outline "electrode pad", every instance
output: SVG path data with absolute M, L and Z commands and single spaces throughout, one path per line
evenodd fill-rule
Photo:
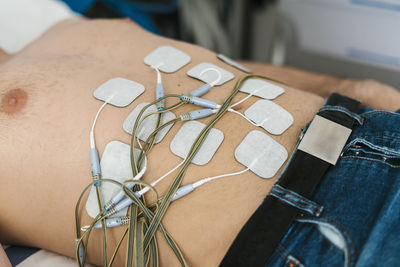
M 258 124 L 267 131 L 272 134 L 277 135 L 281 134 L 293 124 L 293 118 L 291 114 L 280 106 L 269 100 L 261 99 L 256 102 L 245 111 L 245 116 L 254 122 Z
M 122 183 L 133 178 L 130 159 L 130 145 L 117 141 L 112 141 L 107 144 L 103 153 L 100 164 L 102 171 L 102 178 L 107 179 L 112 179 Z M 117 191 L 122 188 L 110 182 L 104 182 L 100 184 L 100 189 L 103 205 L 108 202 Z M 94 186 L 92 186 L 86 205 L 87 214 L 93 218 L 97 215 L 99 211 L 97 199 L 96 190 Z M 124 216 L 126 213 L 126 209 L 117 213 L 112 216 Z M 135 148 L 136 161 L 139 158 L 140 150 Z M 141 164 L 141 168 L 144 168 L 147 163 L 146 157 Z
M 172 73 L 183 67 L 185 65 L 189 63 L 191 59 L 189 55 L 173 47 L 169 46 L 161 46 L 154 50 L 148 55 L 144 59 L 144 63 L 150 66 L 157 66 L 160 71 L 168 73 Z
M 136 135 L 140 140 L 145 141 L 155 129 L 157 124 L 158 114 L 154 114 L 146 118 L 142 123 L 138 129 Z M 138 105 L 129 115 L 125 120 L 123 124 L 123 128 L 127 133 L 132 134 L 133 128 L 137 118 L 140 112 L 145 106 L 150 104 L 145 102 Z M 156 138 L 155 143 L 159 143 L 166 135 L 173 125 L 173 123 L 170 124 L 159 131 Z M 162 113 L 161 125 L 176 118 L 175 114 L 169 111 Z M 143 113 L 142 118 L 146 115 L 153 112 L 157 112 L 157 108 L 154 104 L 146 109 Z
M 143 85 L 139 83 L 127 79 L 121 78 L 113 78 L 104 83 L 97 88 L 94 92 L 94 98 L 104 101 L 108 101 L 109 104 L 120 107 L 125 107 L 131 103 L 139 96 L 143 93 L 145 89 Z
M 243 84 L 240 89 L 241 92 L 243 92 L 257 96 L 266 99 L 270 99 L 270 100 L 274 99 L 285 92 L 283 88 L 271 83 L 264 80 L 253 78 L 251 78 L 246 80 Z
M 286 149 L 266 134 L 257 130 L 253 130 L 242 141 L 235 151 L 235 157 L 238 162 L 244 165 L 257 175 L 263 178 L 272 178 L 281 167 L 286 160 L 288 156 Z
M 188 121 L 182 126 L 170 144 L 170 148 L 173 153 L 178 156 L 184 159 L 186 158 L 192 146 L 200 133 L 206 125 L 200 122 L 196 121 Z M 199 165 L 204 165 L 208 163 L 213 157 L 224 138 L 224 134 L 219 129 L 212 128 L 196 154 L 192 160 L 192 163 Z
M 209 63 L 200 63 L 189 70 L 187 73 L 188 76 L 198 79 L 206 83 L 211 83 L 217 80 L 219 76 L 217 72 L 213 70 L 211 70 L 205 71 L 201 76 L 200 73 L 204 70 L 210 68 L 218 70 L 221 74 L 221 79 L 214 85 L 218 86 L 223 84 L 229 81 L 234 78 L 234 74 L 213 64 Z

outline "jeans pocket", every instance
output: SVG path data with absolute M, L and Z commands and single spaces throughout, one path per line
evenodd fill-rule
M 377 145 L 370 141 L 366 140 L 362 138 L 356 138 L 346 145 L 341 156 L 344 159 L 348 158 L 365 160 L 370 161 L 382 163 L 394 168 L 400 168 L 400 151 L 392 148 L 388 146 L 385 146 L 381 144 Z M 376 143 L 381 143 L 380 141 Z
M 335 220 L 330 218 L 324 217 L 310 217 L 308 218 L 300 218 L 296 220 L 299 223 L 312 225 L 317 230 L 319 234 L 323 239 L 327 241 L 339 251 L 342 252 L 343 258 L 344 258 L 342 266 L 349 267 L 354 265 L 356 253 L 353 239 L 348 231 L 342 224 Z M 318 242 L 317 240 L 314 241 Z
M 356 252 L 353 239 L 348 230 L 342 224 L 331 218 L 310 216 L 311 217 L 300 217 L 295 220 L 284 237 L 276 249 L 274 254 L 269 258 L 264 267 L 299 267 L 303 266 L 310 267 L 328 266 L 333 267 L 349 267 L 354 266 L 356 257 Z

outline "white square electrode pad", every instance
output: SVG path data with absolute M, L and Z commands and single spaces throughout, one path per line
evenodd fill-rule
M 242 141 L 235 151 L 235 157 L 238 162 L 244 165 L 257 175 L 263 178 L 272 178 L 286 161 L 288 154 L 285 148 L 263 132 L 257 130 L 253 130 Z
M 102 178 L 107 179 L 112 179 L 122 183 L 133 178 L 130 160 L 130 145 L 117 141 L 112 141 L 106 145 L 106 146 L 101 159 Z M 107 203 L 118 190 L 120 190 L 120 187 L 114 184 L 107 182 L 103 182 L 100 186 L 100 190 L 102 198 L 103 204 Z M 94 185 L 91 189 L 86 205 L 87 214 L 93 218 L 99 213 L 96 191 Z M 126 209 L 117 213 L 112 216 L 122 216 L 126 214 Z M 147 164 L 146 159 L 140 164 L 142 169 Z M 135 154 L 137 158 L 140 153 L 140 149 L 135 149 Z
M 264 80 L 255 78 L 251 78 L 246 80 L 240 88 L 240 91 L 246 93 L 251 94 L 251 93 L 256 96 L 266 99 L 270 99 L 270 100 L 274 99 L 285 92 L 283 88 Z
M 173 153 L 178 156 L 184 159 L 186 158 L 192 146 L 200 133 L 206 125 L 200 122 L 196 121 L 188 121 L 182 126 L 170 144 L 170 148 Z M 197 153 L 192 160 L 192 163 L 199 165 L 204 165 L 208 163 L 212 158 L 221 144 L 224 138 L 224 134 L 219 129 L 212 128 Z
M 154 50 L 148 55 L 144 59 L 144 63 L 150 66 L 158 67 L 161 72 L 171 73 L 175 72 L 191 61 L 191 57 L 187 54 L 173 47 L 169 46 L 161 46 Z
M 233 79 L 234 78 L 234 74 L 213 64 L 209 63 L 200 63 L 189 70 L 187 73 L 188 76 L 198 79 L 206 83 L 211 83 L 217 80 L 218 76 L 217 72 L 213 70 L 209 70 L 205 72 L 200 76 L 201 72 L 206 69 L 211 68 L 218 70 L 221 74 L 221 78 L 218 83 L 214 84 L 217 86 L 221 85 Z
M 121 78 L 113 78 L 104 83 L 97 88 L 94 92 L 94 98 L 104 101 L 108 101 L 109 104 L 120 107 L 125 107 L 131 103 L 139 96 L 143 93 L 145 89 L 143 85 L 139 83 L 127 79 Z
M 254 122 L 258 124 L 267 131 L 272 134 L 276 135 L 280 135 L 290 127 L 293 123 L 293 118 L 291 114 L 280 106 L 269 100 L 261 99 L 256 102 L 245 111 L 245 116 Z
M 136 135 L 140 140 L 145 141 L 155 129 L 157 124 L 157 114 L 153 114 L 145 119 L 143 121 L 140 127 L 139 127 Z M 133 128 L 137 118 L 140 112 L 145 106 L 150 104 L 145 102 L 138 105 L 128 116 L 125 120 L 123 124 L 123 129 L 128 133 L 132 135 Z M 159 131 L 156 138 L 155 143 L 159 143 L 166 135 L 173 125 L 173 123 L 170 124 Z M 161 125 L 176 118 L 175 114 L 169 111 L 162 113 Z M 143 112 L 142 118 L 149 113 L 156 112 L 157 110 L 156 106 L 152 105 Z

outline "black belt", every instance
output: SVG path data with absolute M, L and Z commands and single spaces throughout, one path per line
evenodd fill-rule
M 357 120 L 343 112 L 322 109 L 314 118 L 293 155 L 284 172 L 276 183 L 282 187 L 291 190 L 304 197 L 308 198 L 318 183 L 330 166 L 335 164 Z M 272 196 L 269 194 L 241 230 L 219 266 L 263 266 L 274 251 L 294 220 L 302 211 Z M 358 101 L 333 93 L 328 99 L 326 105 L 341 107 L 353 113 L 359 113 L 360 104 Z

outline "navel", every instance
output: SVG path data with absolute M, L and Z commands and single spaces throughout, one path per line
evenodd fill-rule
M 2 96 L 1 103 L 1 107 L 0 111 L 5 113 L 9 115 L 12 115 L 17 113 L 24 109 L 24 106 L 25 108 L 28 97 L 28 95 L 24 90 L 20 89 L 12 89 Z

